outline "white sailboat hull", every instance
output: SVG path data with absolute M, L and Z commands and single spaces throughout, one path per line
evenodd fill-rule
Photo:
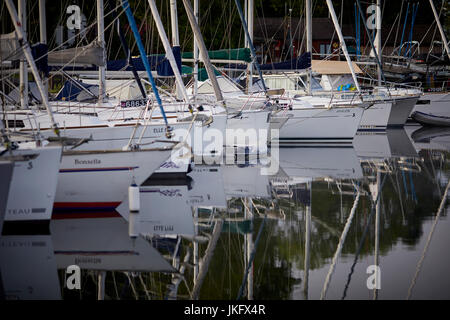
M 392 104 L 391 102 L 380 102 L 376 103 L 365 110 L 359 128 L 360 131 L 384 131 L 388 125 L 390 114 L 391 114 Z
M 267 152 L 267 142 L 270 125 L 270 111 L 254 110 L 245 110 L 236 116 L 229 116 L 227 124 L 226 140 L 224 142 L 224 146 L 227 148 L 234 148 L 239 153 L 262 154 Z
M 393 104 L 390 116 L 388 122 L 388 127 L 403 127 L 414 108 L 419 98 L 418 95 L 414 97 L 402 98 L 395 98 Z
M 359 129 L 361 131 L 383 131 L 387 128 L 398 128 L 403 127 L 412 111 L 419 97 L 417 96 L 413 96 L 411 97 L 395 97 L 389 101 L 374 102 L 374 105 L 365 110 Z
M 12 176 L 6 209 L 5 217 L 5 221 L 23 221 L 50 220 L 57 187 L 58 175 L 58 171 L 60 167 L 61 151 L 61 147 L 41 147 L 37 148 L 12 150 L 12 155 L 17 156 L 30 157 L 24 161 L 14 161 L 14 170 Z
M 357 107 L 339 107 L 337 108 L 310 108 L 287 110 L 285 115 L 289 117 L 287 121 L 281 128 L 279 134 L 279 141 L 280 145 L 298 146 L 319 146 L 342 145 L 351 145 L 352 140 L 355 135 L 363 115 L 364 109 Z M 272 139 L 272 143 L 276 142 Z
M 60 172 L 58 176 L 58 188 L 55 199 L 55 208 L 57 213 L 53 218 L 70 218 L 72 213 L 90 217 L 89 208 L 95 208 L 102 207 L 115 208 L 127 197 L 128 188 L 133 182 L 140 185 L 171 156 L 171 148 L 166 149 L 160 149 L 119 152 L 85 152 L 65 153 L 62 159 Z
M 450 93 L 425 93 L 419 100 L 412 111 L 416 111 L 434 115 L 439 116 L 443 116 L 450 117 Z

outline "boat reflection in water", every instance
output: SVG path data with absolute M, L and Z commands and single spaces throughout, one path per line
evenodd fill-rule
M 51 235 L 17 235 L 15 234 L 5 235 L 5 229 L 3 234 L 0 238 L 0 265 L 2 285 L 3 285 L 4 298 L 10 300 L 57 300 L 61 299 L 61 293 L 59 279 L 58 281 L 57 267 Z
M 415 144 L 417 148 L 421 150 L 425 149 L 430 150 L 450 150 L 450 128 L 446 127 L 421 127 L 411 132 L 411 137 Z
M 358 133 L 355 137 L 353 143 L 354 147 L 359 158 L 364 159 L 386 159 L 396 157 L 414 157 L 418 156 L 413 144 L 405 129 L 387 129 L 386 131 L 378 132 Z
M 392 299 L 448 298 L 450 258 L 441 253 L 450 241 L 446 228 L 450 227 L 445 204 L 449 185 L 448 153 L 443 140 L 448 133 L 421 130 L 412 134 L 406 129 L 358 137 L 351 148 L 279 148 L 278 173 L 271 175 L 262 175 L 264 164 L 258 161 L 248 161 L 242 164 L 198 165 L 185 177 L 175 179 L 161 175 L 149 179 L 139 186 L 140 211 L 132 222 L 126 190 L 114 194 L 116 200 L 112 206 L 81 207 L 82 202 L 97 203 L 94 193 L 89 195 L 89 201 L 77 198 L 77 206 L 55 207 L 48 236 L 14 236 L 4 230 L 1 244 L 1 274 L 6 298 L 97 299 Z M 68 275 L 65 271 L 70 264 L 81 267 L 81 290 L 69 290 L 65 284 Z M 102 200 L 108 193 L 107 184 L 99 195 Z M 10 276 L 14 269 L 19 271 L 16 276 Z

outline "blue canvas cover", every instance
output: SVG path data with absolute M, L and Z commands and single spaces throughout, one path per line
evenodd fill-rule
M 163 76 L 173 76 L 174 74 L 168 59 L 163 55 L 148 55 L 147 58 L 149 62 L 152 71 L 157 71 L 158 75 Z M 121 59 L 117 60 L 111 60 L 107 62 L 107 71 L 131 71 L 131 68 L 126 59 Z M 180 73 L 181 71 L 181 50 L 179 46 L 171 48 L 175 57 Z M 145 68 L 141 58 L 132 58 L 132 61 L 135 67 L 136 71 L 145 71 Z
M 93 87 L 97 86 L 96 85 L 86 84 L 80 81 L 72 80 L 67 80 L 64 84 L 63 88 L 60 91 L 56 97 L 55 100 L 60 101 L 75 101 L 78 95 L 82 90 L 82 89 L 78 87 L 81 86 L 87 89 Z M 74 83 L 77 82 L 78 86 Z
M 171 66 L 169 60 L 164 57 L 157 66 L 157 71 L 158 75 L 163 76 L 174 76 L 174 74 Z M 181 50 L 179 46 L 177 46 L 172 48 L 172 51 L 174 55 L 178 68 L 178 69 L 181 74 L 181 62 L 182 64 L 181 57 Z
M 303 70 L 311 67 L 311 55 L 308 51 L 297 58 L 281 62 L 275 63 L 264 64 L 260 65 L 260 70 Z M 247 68 L 247 65 L 243 64 L 229 64 L 225 66 L 225 68 L 236 69 L 241 69 L 243 70 Z

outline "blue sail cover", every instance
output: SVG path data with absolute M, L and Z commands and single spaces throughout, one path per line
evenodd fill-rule
M 62 101 L 75 101 L 82 90 L 82 89 L 78 87 L 81 86 L 87 89 L 93 87 L 97 86 L 96 85 L 86 84 L 80 81 L 70 80 L 70 79 L 65 82 L 63 87 L 55 98 L 55 100 Z M 75 81 L 78 85 L 78 86 L 74 83 Z
M 260 65 L 260 69 L 269 71 L 272 70 L 301 70 L 306 69 L 311 67 L 311 55 L 308 51 L 297 58 L 281 62 L 275 63 L 264 64 Z M 229 64 L 225 66 L 225 68 L 234 69 L 241 69 L 243 70 L 247 68 L 247 64 Z
M 163 76 L 173 76 L 174 74 L 169 61 L 164 55 L 148 55 L 147 58 L 149 62 L 152 71 L 157 71 L 158 75 Z M 118 60 L 111 60 L 107 62 L 107 71 L 131 71 L 131 68 L 126 59 L 122 59 Z M 172 50 L 180 72 L 181 74 L 181 50 L 179 46 L 171 48 Z M 132 61 L 135 67 L 136 71 L 145 71 L 145 68 L 141 58 L 132 58 Z
M 151 71 L 157 71 L 159 76 L 173 76 L 174 74 L 169 61 L 165 56 L 166 55 L 148 55 L 147 58 L 150 65 Z M 128 63 L 127 59 L 120 59 L 118 60 L 111 60 L 107 61 L 106 68 L 107 71 L 132 71 L 132 67 Z M 181 68 L 182 64 L 181 57 L 181 51 L 180 47 L 173 47 L 172 50 L 180 72 L 181 74 Z M 79 70 L 86 71 L 94 71 L 99 69 L 95 66 L 90 67 L 72 66 L 68 66 L 64 67 L 64 70 L 68 70 L 75 71 Z M 136 71 L 145 71 L 145 67 L 140 57 L 131 59 L 135 67 Z M 51 66 L 52 71 L 60 69 L 56 66 Z
M 157 66 L 157 71 L 158 75 L 163 76 L 174 76 L 174 73 L 170 64 L 169 60 L 165 57 L 164 58 Z M 181 73 L 182 68 L 181 51 L 180 46 L 172 47 L 172 51 L 174 55 L 178 68 L 179 72 Z

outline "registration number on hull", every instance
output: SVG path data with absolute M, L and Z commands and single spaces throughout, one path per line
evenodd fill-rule
M 120 101 L 120 105 L 122 108 L 126 108 L 137 107 L 146 106 L 147 102 L 147 100 L 145 99 L 137 99 L 135 100 L 130 100 Z

